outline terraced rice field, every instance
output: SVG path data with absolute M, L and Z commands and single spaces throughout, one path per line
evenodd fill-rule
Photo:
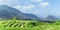
M 0 21 L 0 30 L 60 30 L 60 23 L 58 22 L 50 23 L 37 21 L 24 20 L 9 20 L 7 21 Z

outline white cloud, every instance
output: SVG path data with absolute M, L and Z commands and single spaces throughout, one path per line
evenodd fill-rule
M 33 2 L 41 2 L 43 0 L 30 0 Z
M 26 11 L 34 8 L 36 6 L 32 5 L 28 5 L 24 6 L 17 5 L 15 8 L 23 12 L 27 12 Z
M 41 2 L 40 5 L 40 7 L 44 8 L 50 5 L 50 3 L 48 2 Z
M 4 5 L 14 6 L 19 5 L 19 1 L 17 0 L 0 0 L 0 4 L 6 4 Z
M 0 0 L 0 4 L 5 4 L 3 3 L 7 1 L 5 0 Z
M 23 6 L 22 9 L 25 10 L 31 9 L 34 8 L 34 5 L 29 5 L 27 6 Z
M 15 7 L 13 8 L 20 9 L 21 7 L 22 6 L 18 5 Z

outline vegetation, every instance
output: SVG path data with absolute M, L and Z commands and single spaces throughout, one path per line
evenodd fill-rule
M 18 20 L 14 18 L 12 19 L 8 19 L 6 20 L 0 19 L 0 30 L 60 30 L 60 21 L 52 22 L 54 23 L 42 22 L 34 20 L 29 21 L 31 20 Z M 2 22 L 2 20 L 3 20 L 3 21 Z

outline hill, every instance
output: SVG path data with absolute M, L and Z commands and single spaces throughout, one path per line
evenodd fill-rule
M 8 19 L 9 18 L 15 17 L 19 19 L 28 19 L 37 20 L 40 19 L 36 16 L 32 14 L 26 14 L 14 8 L 10 7 L 6 5 L 0 5 L 0 18 L 4 18 Z

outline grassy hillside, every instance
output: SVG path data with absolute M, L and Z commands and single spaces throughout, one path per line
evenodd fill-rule
M 0 30 L 60 30 L 60 21 L 58 21 L 51 23 L 43 22 L 37 21 L 33 20 L 35 21 L 29 20 L 18 20 L 14 19 L 10 20 L 12 19 L 8 20 L 3 20 L 3 22 L 1 18 L 0 23 Z

